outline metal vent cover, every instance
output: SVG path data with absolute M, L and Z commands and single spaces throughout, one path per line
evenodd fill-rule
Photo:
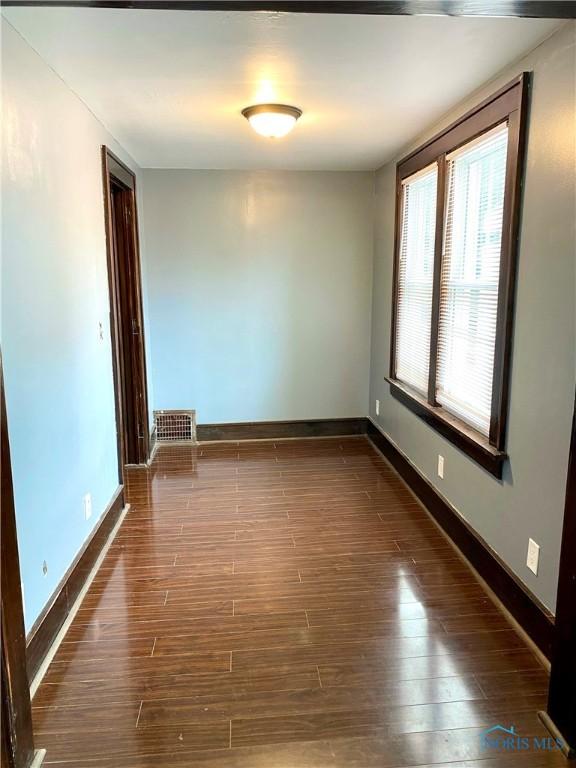
M 159 410 L 154 412 L 155 435 L 157 442 L 196 442 L 196 418 L 194 410 Z

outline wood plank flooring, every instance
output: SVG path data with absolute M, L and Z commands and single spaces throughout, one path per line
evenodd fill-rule
M 351 438 L 160 447 L 150 470 L 131 470 L 126 487 L 131 508 L 33 701 L 36 744 L 47 749 L 47 764 L 126 768 L 377 768 L 450 764 L 456 768 L 564 765 L 560 752 L 543 750 L 503 751 L 482 748 L 480 733 L 498 722 L 525 736 L 547 737 L 535 713 L 546 704 L 547 672 L 387 464 L 364 437 Z

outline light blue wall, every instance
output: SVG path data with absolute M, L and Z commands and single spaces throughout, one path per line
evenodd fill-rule
M 113 496 L 118 480 L 100 153 L 100 144 L 106 144 L 134 165 L 92 114 L 6 22 L 2 22 L 3 95 L 2 284 L 2 344 L 20 554 L 27 630 L 32 625 Z M 93 509 L 91 520 L 85 521 L 82 501 L 85 494 L 92 493 Z M 49 567 L 46 577 L 41 572 L 44 559 Z M 99 337 L 99 322 L 103 328 L 103 339 Z
M 146 269 L 149 281 L 148 320 L 151 342 L 149 357 L 155 408 L 195 408 L 199 423 L 365 416 L 367 410 L 372 262 L 373 173 L 319 172 L 145 170 L 143 202 Z
M 398 156 L 410 151 L 524 70 L 533 72 L 533 80 L 518 265 L 507 448 L 510 459 L 500 483 L 391 396 L 384 376 L 388 375 L 392 282 L 396 175 L 394 162 L 379 170 L 376 180 L 376 214 L 370 415 L 416 467 L 460 513 L 536 597 L 552 612 L 555 606 L 576 371 L 576 255 L 575 122 L 575 24 L 571 22 L 527 56 L 473 96 Z M 539 573 L 535 575 L 525 566 L 529 536 L 541 545 Z M 444 479 L 437 477 L 437 454 L 444 455 Z M 375 400 L 380 399 L 380 415 L 375 414 Z

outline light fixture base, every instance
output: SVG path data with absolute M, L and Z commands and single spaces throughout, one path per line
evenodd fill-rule
M 271 104 L 260 104 L 247 107 L 242 110 L 242 115 L 249 120 L 252 116 L 263 113 L 282 114 L 291 116 L 297 121 L 302 115 L 302 110 L 296 107 L 290 105 L 270 103 Z
M 269 138 L 281 138 L 291 131 L 302 114 L 302 110 L 294 106 L 282 104 L 272 104 L 260 104 L 247 107 L 242 110 L 242 114 L 248 121 L 253 129 L 259 134 Z

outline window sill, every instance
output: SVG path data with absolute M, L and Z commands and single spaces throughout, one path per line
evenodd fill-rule
M 434 429 L 441 434 L 463 452 L 496 478 L 501 479 L 503 466 L 508 457 L 506 453 L 498 450 L 479 434 L 456 418 L 445 412 L 440 408 L 431 406 L 427 401 L 405 385 L 395 380 L 386 378 L 390 386 L 390 391 L 393 397 L 402 403 Z

